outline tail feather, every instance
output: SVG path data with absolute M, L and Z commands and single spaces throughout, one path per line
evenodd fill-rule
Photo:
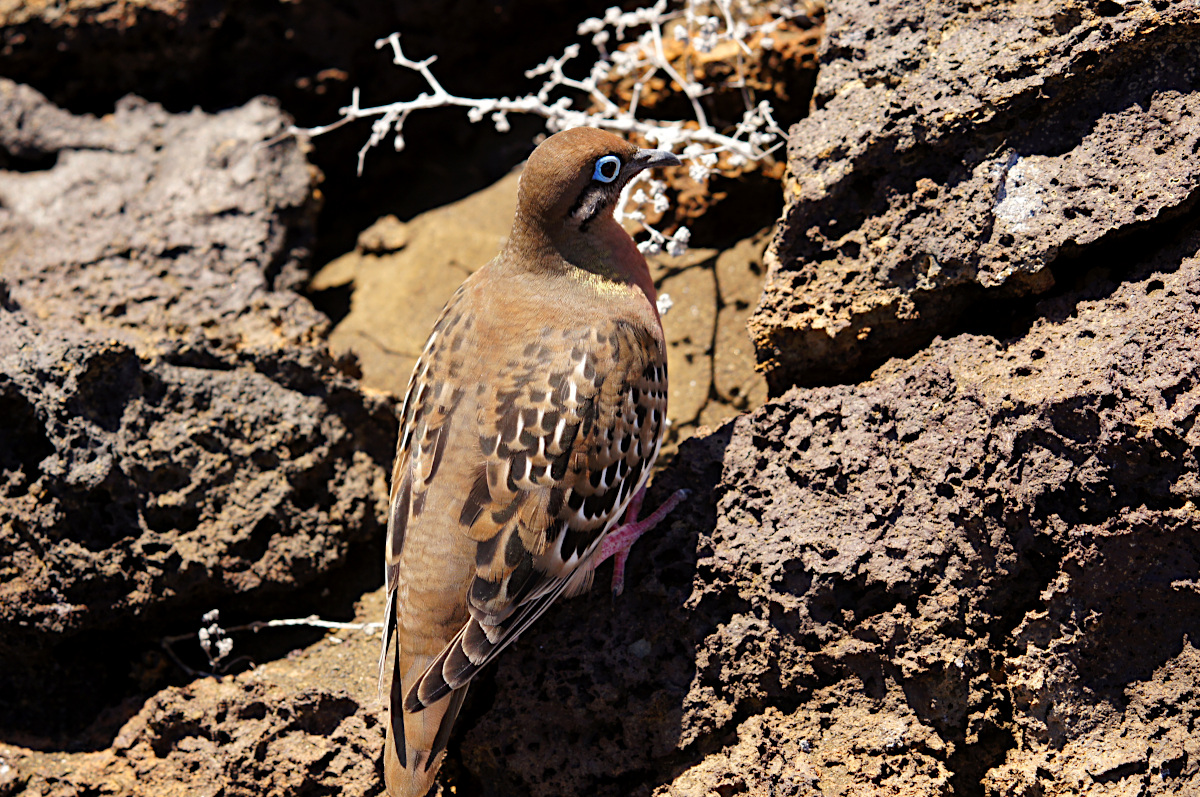
M 402 705 L 403 686 L 399 666 L 399 656 L 394 656 L 393 676 L 390 691 L 390 720 L 388 732 L 388 749 L 394 748 L 394 752 L 398 758 L 399 767 L 407 767 L 406 745 L 395 745 L 392 739 L 405 739 L 403 710 L 396 711 L 396 707 Z
M 448 700 L 445 713 L 441 720 L 437 733 L 434 740 L 429 760 L 431 761 L 446 750 L 451 731 L 465 699 L 469 687 L 465 686 L 452 692 Z
M 388 724 L 384 756 L 386 789 L 389 797 L 425 797 L 432 787 L 455 721 L 462 707 L 466 694 L 466 688 L 455 690 L 443 699 L 416 712 L 405 711 L 403 705 L 403 685 L 397 665 L 394 672 L 391 690 L 391 718 Z M 427 660 L 409 669 L 409 674 L 414 678 L 429 664 Z
M 410 685 L 405 696 L 405 707 L 408 712 L 420 711 L 422 706 L 430 706 L 458 690 L 465 689 L 472 678 L 546 611 L 562 592 L 568 591 L 578 579 L 572 576 L 556 582 L 542 594 L 528 601 L 498 625 L 485 625 L 472 617 L 437 656 L 431 658 L 425 670 L 414 669 L 415 678 L 405 679 Z

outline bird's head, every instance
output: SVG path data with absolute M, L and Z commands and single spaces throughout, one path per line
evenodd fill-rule
M 572 128 L 552 135 L 539 145 L 529 159 L 521 178 L 518 193 L 517 220 L 533 227 L 539 227 L 551 235 L 587 230 L 598 221 L 609 218 L 623 189 L 634 176 L 647 168 L 680 164 L 680 159 L 668 151 L 640 148 L 611 133 L 593 128 Z

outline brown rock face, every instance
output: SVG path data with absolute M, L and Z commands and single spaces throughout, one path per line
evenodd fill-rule
M 709 436 L 686 442 L 649 502 L 687 484 L 695 495 L 631 560 L 631 589 L 613 605 L 601 594 L 549 614 L 497 666 L 495 702 L 461 742 L 468 766 L 485 782 L 502 782 L 501 794 L 878 794 L 1189 794 L 1200 786 L 1193 727 L 1200 719 L 1194 641 L 1200 633 L 1200 513 L 1196 508 L 1200 442 L 1193 424 L 1200 402 L 1200 232 L 1195 219 L 1154 258 L 1119 282 L 1103 278 L 1038 307 L 1040 320 L 1005 346 L 986 336 L 963 335 L 888 366 L 863 385 L 794 390 Z
M 330 332 L 330 347 L 337 353 L 352 352 L 361 364 L 363 385 L 400 397 L 404 395 L 414 365 L 441 310 L 464 279 L 495 256 L 506 239 L 515 213 L 518 173 L 513 173 L 499 182 L 459 202 L 424 213 L 401 228 L 394 217 L 381 219 L 361 234 L 356 249 L 331 262 L 315 276 L 309 290 L 327 291 L 344 287 L 352 290 L 349 314 Z
M 790 132 L 785 218 L 768 252 L 768 286 L 750 326 L 774 396 L 796 384 L 809 385 L 860 378 L 890 356 L 907 355 L 998 299 L 1047 291 L 1057 280 L 1072 279 L 1072 261 L 1088 261 L 1121 234 L 1185 210 L 1200 183 L 1200 127 L 1193 123 L 1200 109 L 1195 66 L 1200 59 L 1200 22 L 1193 7 L 1181 4 L 1089 4 L 1049 0 L 1012 7 L 987 4 L 969 9 L 920 3 L 831 3 L 813 112 Z
M 763 255 L 761 237 L 652 268 L 677 303 L 665 320 L 677 355 L 695 369 L 695 393 L 671 398 L 689 435 L 647 499 L 648 508 L 683 486 L 692 497 L 632 550 L 626 592 L 614 602 L 603 588 L 553 607 L 471 686 L 438 794 L 621 797 L 1190 797 L 1200 790 L 1200 232 L 1197 100 L 1200 94 L 1200 11 L 1184 2 L 833 3 L 814 115 L 791 134 L 786 212 Z M 268 103 L 178 117 L 134 101 L 102 120 L 67 115 L 17 86 L 0 90 L 0 560 L 0 796 L 380 794 L 381 713 L 375 677 L 378 638 L 345 631 L 236 675 L 163 685 L 163 660 L 144 662 L 170 616 L 245 601 L 263 619 L 272 594 L 300 602 L 337 563 L 354 584 L 376 578 L 378 557 L 354 567 L 360 540 L 378 539 L 393 428 L 387 400 L 363 392 L 319 346 L 326 322 L 292 289 L 311 230 L 311 178 L 295 148 L 256 147 L 284 122 Z M 313 281 L 314 290 L 345 293 L 352 309 L 331 334 L 335 346 L 362 354 L 362 384 L 402 390 L 406 339 L 420 345 L 445 292 L 494 252 L 509 217 L 496 193 L 402 223 L 385 217 Z M 90 717 L 110 707 L 100 743 L 38 734 L 38 723 L 61 728 L 71 699 Z M 124 678 L 130 668 L 146 683 L 121 706 L 89 696 Z M 767 381 L 746 369 L 740 327 L 747 315 Z M 355 620 L 379 619 L 381 596 L 363 585 Z
M 163 625 L 173 613 L 190 619 L 236 595 L 282 594 L 345 564 L 353 546 L 376 539 L 386 504 L 386 475 L 395 427 L 388 400 L 366 397 L 319 346 L 328 321 L 292 288 L 313 229 L 312 173 L 294 141 L 262 146 L 288 123 L 276 107 L 260 101 L 216 115 L 170 115 L 157 106 L 130 99 L 105 119 L 67 115 L 30 89 L 0 80 L 0 144 L 21 170 L 0 171 L 0 241 L 3 305 L 0 309 L 0 608 L 0 723 L 28 730 L 97 710 L 130 675 L 129 651 L 110 640 Z

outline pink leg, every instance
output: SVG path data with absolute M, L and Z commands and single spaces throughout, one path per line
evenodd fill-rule
M 638 538 L 661 522 L 678 504 L 688 496 L 689 491 L 684 489 L 678 490 L 654 512 L 643 520 L 637 520 L 645 494 L 644 486 L 631 500 L 626 513 L 624 523 L 610 532 L 601 544 L 601 548 L 593 560 L 593 567 L 598 566 L 610 557 L 614 557 L 614 570 L 612 582 L 612 591 L 614 598 L 623 592 L 624 584 L 624 572 L 630 548 Z

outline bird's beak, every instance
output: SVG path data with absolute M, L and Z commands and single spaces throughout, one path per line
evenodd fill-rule
M 632 160 L 630 176 L 646 169 L 665 166 L 676 166 L 681 165 L 681 160 L 674 154 L 666 150 L 650 149 L 640 149 Z

